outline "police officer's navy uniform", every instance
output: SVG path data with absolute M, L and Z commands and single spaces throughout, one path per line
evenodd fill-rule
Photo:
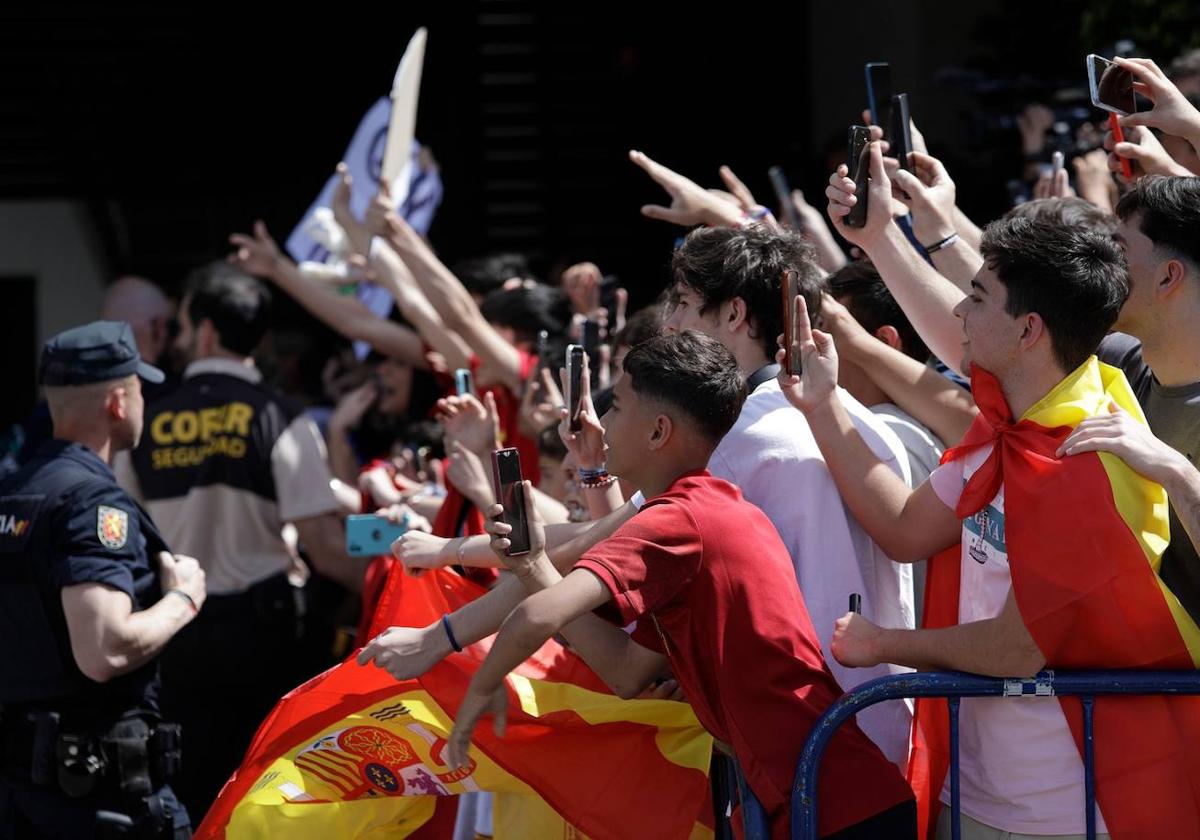
M 96 582 L 127 593 L 135 611 L 154 605 L 163 595 L 151 556 L 168 548 L 152 522 L 116 481 L 112 472 L 94 451 L 78 443 L 55 439 L 44 442 L 26 465 L 0 482 L 0 694 L 0 838 L 190 837 L 189 820 L 166 781 L 179 765 L 178 727 L 161 722 L 158 705 L 159 667 L 155 660 L 102 684 L 85 677 L 74 660 L 61 598 L 63 587 Z M 42 365 L 43 385 L 78 385 L 138 374 L 161 379 L 161 373 L 140 362 L 130 329 L 121 322 L 99 322 L 62 333 L 46 344 Z

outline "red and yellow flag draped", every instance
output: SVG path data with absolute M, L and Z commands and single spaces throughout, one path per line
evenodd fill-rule
M 615 838 L 632 836 L 711 838 L 711 811 L 707 775 L 712 743 L 687 704 L 669 701 L 622 700 L 614 696 L 577 656 L 551 641 L 508 678 L 509 706 L 507 736 L 498 739 L 487 722 L 477 729 L 468 770 L 451 772 L 442 754 L 459 703 L 491 640 L 449 657 L 420 679 L 398 682 L 374 666 L 361 667 L 351 658 L 286 695 L 262 724 L 242 763 L 197 831 L 197 838 L 249 838 L 408 837 L 432 817 L 437 797 L 484 790 L 525 796 L 532 805 L 523 817 L 500 813 L 498 797 L 497 827 L 510 825 L 509 837 L 545 835 L 532 826 L 565 821 L 574 837 Z M 389 582 L 375 626 L 402 615 L 404 624 L 423 626 L 484 593 L 481 588 L 449 572 L 435 571 L 414 579 L 396 571 Z
M 996 378 L 976 368 L 972 375 L 973 394 L 982 411 L 959 446 L 946 452 L 943 463 L 990 442 L 994 452 L 966 486 L 957 513 L 964 518 L 989 503 L 1003 481 L 1007 549 L 1015 598 L 1025 623 L 1051 669 L 1192 669 L 1200 666 L 1200 630 L 1157 574 L 1169 536 L 1166 492 L 1109 453 L 1088 453 L 1057 459 L 1056 448 L 1084 418 L 1107 412 L 1111 401 L 1144 423 L 1144 417 L 1122 373 L 1091 357 L 1014 423 Z M 1200 697 L 1097 697 L 1095 705 L 1095 760 L 1097 800 L 1112 837 L 1118 840 L 1200 836 Z M 917 701 L 909 779 L 917 793 L 922 835 L 931 837 L 949 758 L 947 701 L 934 699 Z M 961 549 L 956 545 L 931 560 L 926 585 L 925 628 L 957 624 Z M 1082 756 L 1082 711 L 1077 698 L 1059 699 Z

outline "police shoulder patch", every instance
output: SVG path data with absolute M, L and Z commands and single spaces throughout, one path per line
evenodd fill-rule
M 100 505 L 97 509 L 97 535 L 100 542 L 104 547 L 111 549 L 120 549 L 126 545 L 128 534 L 128 514 L 124 511 L 110 506 Z

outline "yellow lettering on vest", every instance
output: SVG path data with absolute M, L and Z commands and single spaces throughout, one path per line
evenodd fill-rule
M 170 422 L 175 413 L 167 411 L 159 414 L 152 420 L 150 428 L 152 438 L 154 442 L 161 445 L 165 445 L 172 442 L 172 438 L 167 432 L 165 427 Z
M 200 430 L 200 439 L 206 441 L 211 439 L 224 430 L 223 423 L 226 406 L 207 408 L 201 410 L 199 414 Z
M 253 410 L 250 405 L 240 402 L 235 402 L 227 404 L 223 432 L 234 432 L 242 437 L 250 436 L 249 424 L 253 416 Z
M 191 443 L 197 438 L 199 427 L 198 419 L 196 413 L 191 411 L 185 411 L 177 413 L 171 427 L 173 441 L 179 443 Z

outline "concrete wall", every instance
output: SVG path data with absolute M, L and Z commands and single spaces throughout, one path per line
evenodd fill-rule
M 86 207 L 77 202 L 48 200 L 41 201 L 0 202 L 0 276 L 32 276 L 36 282 L 36 339 L 31 347 L 13 347 L 9 336 L 0 340 L 8 350 L 6 364 L 36 366 L 42 342 L 55 332 L 97 318 L 106 279 L 106 271 Z

